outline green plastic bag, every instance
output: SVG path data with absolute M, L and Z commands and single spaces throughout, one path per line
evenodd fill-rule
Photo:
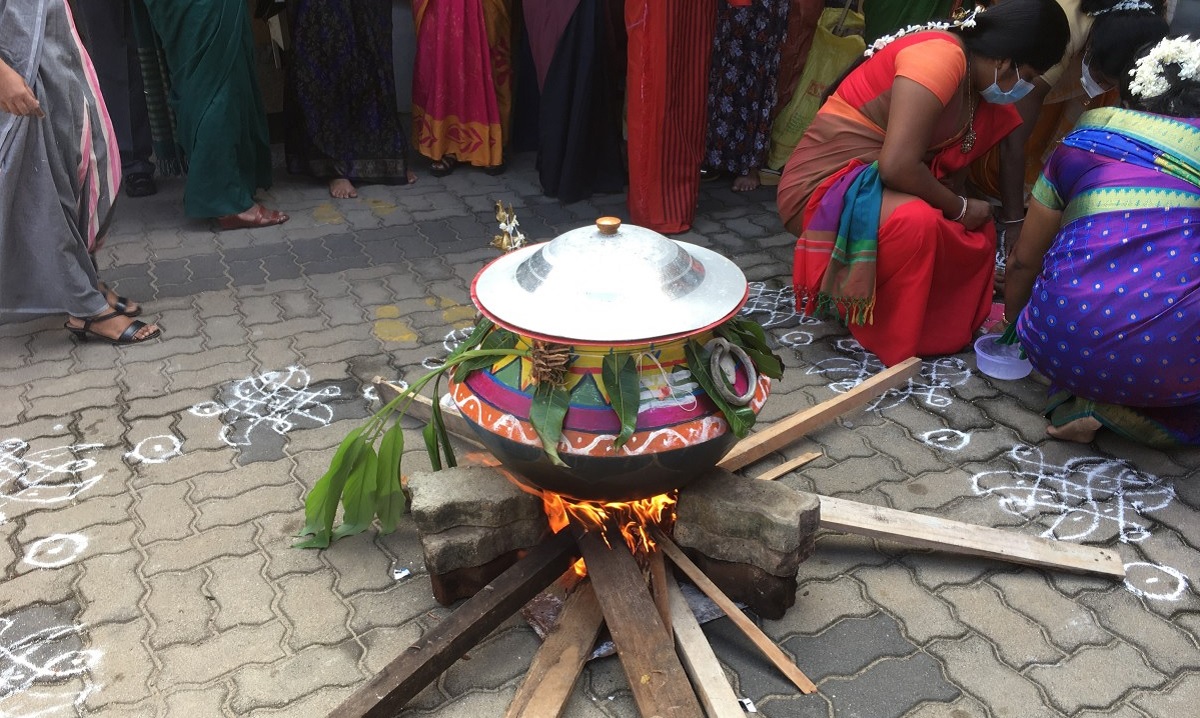
M 766 164 L 769 169 L 780 170 L 786 162 L 819 108 L 824 91 L 864 52 L 866 46 L 862 34 L 866 23 L 862 14 L 843 8 L 825 8 L 820 16 L 809 54 L 791 100 L 777 116 L 771 130 L 771 146 Z

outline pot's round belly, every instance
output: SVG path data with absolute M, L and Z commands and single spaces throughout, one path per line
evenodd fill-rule
M 635 432 L 623 446 L 614 446 L 622 426 L 606 395 L 601 378 L 601 363 L 608 350 L 595 347 L 573 348 L 574 358 L 566 380 L 571 402 L 565 416 L 557 453 L 566 466 L 553 464 L 542 448 L 542 443 L 528 416 L 536 385 L 530 384 L 528 361 L 517 357 L 471 373 L 461 382 L 450 382 L 450 397 L 486 447 L 509 469 L 530 485 L 581 500 L 622 501 L 646 498 L 678 489 L 713 467 L 737 440 L 720 410 L 693 378 L 683 354 L 684 340 L 659 346 L 616 349 L 633 355 L 638 367 L 641 395 Z M 759 376 L 748 406 L 757 414 L 770 391 L 770 379 Z M 737 393 L 744 393 L 752 380 L 739 365 L 733 387 Z

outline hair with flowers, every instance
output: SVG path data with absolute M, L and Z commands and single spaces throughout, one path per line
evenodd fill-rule
M 1081 7 L 1088 16 L 1096 17 L 1111 13 L 1122 12 L 1132 12 L 1157 11 L 1155 4 L 1146 0 L 1121 0 L 1107 7 L 1089 8 L 1089 3 L 1083 3 Z
M 1128 72 L 1129 79 L 1123 89 L 1128 102 L 1140 109 L 1175 116 L 1194 116 L 1200 101 L 1200 41 L 1187 36 L 1166 38 L 1142 52 Z

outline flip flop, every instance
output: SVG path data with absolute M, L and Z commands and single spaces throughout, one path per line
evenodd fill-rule
M 245 228 L 258 228 L 271 226 L 284 223 L 290 218 L 287 214 L 274 210 L 269 210 L 260 204 L 256 203 L 253 207 L 254 213 L 250 218 L 243 217 L 239 214 L 221 216 L 217 218 L 217 223 L 220 230 L 231 230 Z
M 92 324 L 125 315 L 115 311 L 103 315 L 82 319 L 83 325 L 79 327 L 72 326 L 69 321 L 64 324 L 65 328 L 74 335 L 79 342 L 87 342 L 92 335 L 114 344 L 128 344 L 139 343 L 161 336 L 161 328 L 157 328 L 154 332 L 141 338 L 136 338 L 137 333 L 148 324 L 140 320 L 133 320 L 119 336 L 115 338 L 106 336 L 91 329 Z

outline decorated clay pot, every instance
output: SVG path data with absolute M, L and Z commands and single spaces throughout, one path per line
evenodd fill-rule
M 671 240 L 649 230 L 604 217 L 596 226 L 571 231 L 548 243 L 532 245 L 504 255 L 481 270 L 472 286 L 473 299 L 484 316 L 517 336 L 517 349 L 535 351 L 534 343 L 569 353 L 570 359 L 560 384 L 570 395 L 557 452 L 563 466 L 550 460 L 529 416 L 537 381 L 534 357 L 507 356 L 450 382 L 448 395 L 488 449 L 524 483 L 581 500 L 623 501 L 650 497 L 677 489 L 712 468 L 737 440 L 730 423 L 690 370 L 685 347 L 722 345 L 714 330 L 737 315 L 747 296 L 746 278 L 731 261 L 705 248 Z M 636 368 L 640 393 L 634 432 L 621 446 L 615 444 L 623 426 L 600 375 L 606 355 L 628 355 Z M 735 350 L 713 359 L 712 370 L 724 372 L 726 396 L 757 415 L 770 391 L 770 379 L 759 374 L 746 353 Z

